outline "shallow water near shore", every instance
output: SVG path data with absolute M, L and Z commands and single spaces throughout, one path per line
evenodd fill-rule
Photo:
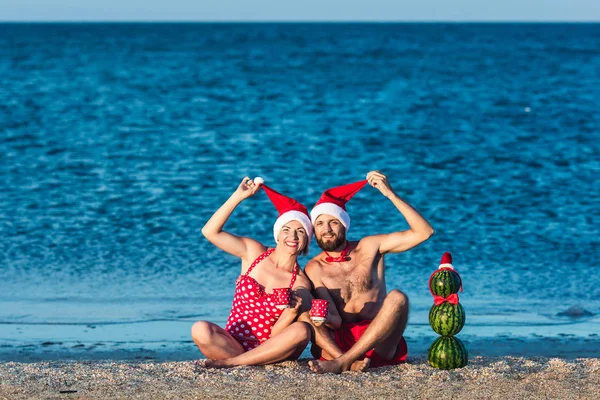
M 0 327 L 0 360 L 131 358 L 192 359 L 199 356 L 188 334 L 193 321 L 204 319 L 225 325 L 240 263 L 205 241 L 200 228 L 245 175 L 263 176 L 270 185 L 311 207 L 326 188 L 362 179 L 370 169 L 386 172 L 394 189 L 421 212 L 436 229 L 436 235 L 414 250 L 386 257 L 388 289 L 399 288 L 411 298 L 411 314 L 406 334 L 412 355 L 423 354 L 435 337 L 426 320 L 432 302 L 426 283 L 444 251 L 451 251 L 465 287 L 459 297 L 468 317 L 460 335 L 474 354 L 597 357 L 600 307 L 600 278 L 594 271 L 600 263 L 600 163 L 598 70 L 600 66 L 600 24 L 0 24 Z M 366 187 L 347 206 L 353 221 L 349 239 L 408 228 L 400 215 L 376 189 Z M 258 195 L 239 206 L 225 228 L 273 246 L 272 226 L 277 214 L 265 195 Z M 318 254 L 314 240 L 309 256 Z

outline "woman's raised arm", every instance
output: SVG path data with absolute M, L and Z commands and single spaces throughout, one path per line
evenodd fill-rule
M 229 198 L 212 216 L 206 223 L 202 229 L 202 234 L 212 243 L 219 248 L 231 254 L 243 259 L 247 259 L 248 249 L 252 246 L 262 246 L 260 243 L 250 238 L 237 236 L 222 230 L 225 224 L 236 207 L 244 200 L 256 194 L 260 187 L 260 183 L 256 185 L 249 177 L 245 177 L 236 190 Z

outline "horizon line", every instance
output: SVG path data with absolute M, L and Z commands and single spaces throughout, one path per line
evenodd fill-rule
M 527 20 L 522 20 L 0 20 L 0 24 L 13 23 L 18 24 L 68 23 L 79 24 L 84 23 L 127 24 L 138 23 L 175 24 L 179 23 L 184 24 L 313 24 L 416 24 L 434 24 L 438 23 L 457 24 L 463 23 L 482 24 L 509 24 L 513 23 L 534 24 L 595 24 L 600 23 L 600 20 Z

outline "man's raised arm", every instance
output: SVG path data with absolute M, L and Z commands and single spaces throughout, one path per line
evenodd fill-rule
M 381 254 L 402 252 L 414 247 L 427 240 L 434 234 L 434 230 L 427 220 L 421 216 L 419 212 L 409 204 L 400 198 L 392 188 L 384 174 L 378 171 L 372 171 L 367 174 L 367 180 L 369 184 L 379 190 L 383 195 L 389 199 L 405 218 L 410 228 L 406 231 L 396 232 L 390 234 L 376 235 L 369 238 L 371 240 L 375 240 L 379 241 L 379 250 Z

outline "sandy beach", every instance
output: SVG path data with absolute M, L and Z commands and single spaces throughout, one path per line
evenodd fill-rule
M 600 399 L 600 358 L 561 359 L 557 358 L 487 357 L 474 357 L 466 368 L 449 371 L 432 369 L 424 358 L 410 358 L 408 363 L 398 366 L 373 369 L 365 373 L 350 372 L 339 375 L 316 375 L 308 369 L 306 359 L 262 367 L 242 367 L 224 370 L 206 369 L 203 361 L 167 362 L 150 362 L 66 361 L 27 363 L 7 362 L 0 364 L 0 399 L 56 399 L 75 398 L 79 399 L 162 398 L 184 399 L 215 398 L 335 398 L 479 399 Z

